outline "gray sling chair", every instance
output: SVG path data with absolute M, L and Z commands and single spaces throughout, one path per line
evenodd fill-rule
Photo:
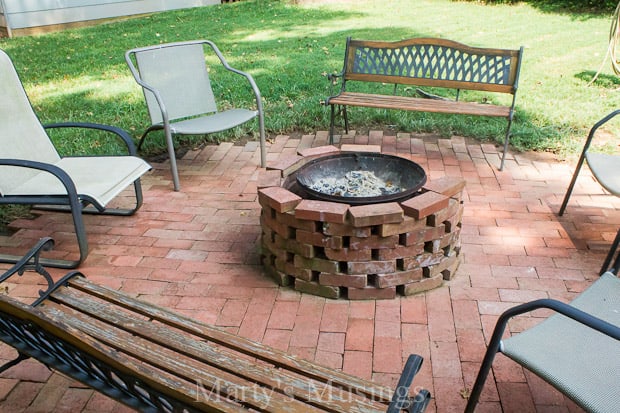
M 43 265 L 61 268 L 76 268 L 88 255 L 88 246 L 82 213 L 98 213 L 114 215 L 131 215 L 140 208 L 142 201 L 140 177 L 152 168 L 145 161 L 135 156 L 136 150 L 129 134 L 117 127 L 90 123 L 61 123 L 42 125 L 33 109 L 11 60 L 5 52 L 0 50 L 0 203 L 31 205 L 45 209 L 71 211 L 79 249 L 79 260 L 51 259 L 40 259 Z M 129 155 L 107 156 L 87 156 L 61 157 L 46 132 L 46 128 L 58 128 L 63 127 L 97 129 L 124 142 Z M 106 208 L 107 204 L 132 183 L 135 194 L 135 206 L 129 209 L 117 208 Z M 21 256 L 0 253 L 0 262 L 16 263 Z
M 620 265 L 619 255 L 613 266 L 569 304 L 551 299 L 542 299 L 516 306 L 506 311 L 499 317 L 468 402 L 465 412 L 473 413 L 496 353 L 500 352 L 545 380 L 588 412 L 619 412 L 620 399 L 620 280 L 617 276 Z M 551 309 L 556 313 L 534 327 L 502 340 L 509 318 L 541 308 Z
M 591 150 L 591 145 L 597 130 L 602 126 L 620 113 L 620 110 L 615 110 L 607 115 L 596 123 L 591 129 L 585 143 L 572 178 L 559 211 L 561 217 L 564 213 L 573 190 L 579 173 L 583 165 L 584 161 L 586 161 L 594 177 L 600 184 L 604 188 L 610 193 L 616 196 L 620 196 L 620 154 L 616 153 L 614 154 L 595 152 Z M 601 274 L 606 270 L 612 259 L 613 254 L 620 243 L 620 230 L 613 243 L 609 254 L 606 259 L 600 272 Z
M 251 75 L 231 67 L 215 44 L 207 40 L 190 41 L 162 44 L 128 50 L 125 55 L 126 61 L 137 83 L 142 86 L 152 125 L 143 134 L 138 145 L 139 150 L 147 135 L 154 130 L 164 130 L 175 192 L 180 190 L 180 186 L 173 141 L 173 135 L 203 135 L 228 130 L 258 117 L 260 133 L 261 167 L 265 167 L 266 159 L 264 117 L 260 91 Z M 234 108 L 218 111 L 218 106 L 212 88 L 208 69 L 205 60 L 205 46 L 209 46 L 219 59 L 224 68 L 245 78 L 253 91 L 256 103 L 256 109 Z

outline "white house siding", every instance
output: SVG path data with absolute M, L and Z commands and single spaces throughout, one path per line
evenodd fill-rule
M 16 31 L 26 31 L 33 28 L 42 28 L 81 22 L 87 22 L 104 19 L 185 8 L 196 7 L 220 4 L 222 0 L 0 0 L 0 32 L 10 35 Z

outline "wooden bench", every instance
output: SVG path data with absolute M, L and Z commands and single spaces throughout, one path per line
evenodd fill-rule
M 346 133 L 349 129 L 346 107 L 353 106 L 479 116 L 502 117 L 508 120 L 500 169 L 503 169 L 510 136 L 510 130 L 514 115 L 514 109 L 523 47 L 518 50 L 495 49 L 472 47 L 446 39 L 426 38 L 417 38 L 393 42 L 356 40 L 347 37 L 343 70 L 338 74 L 329 74 L 328 77 L 334 86 L 338 79 L 342 79 L 339 93 L 325 99 L 325 105 L 331 106 L 330 143 L 333 143 L 336 105 L 343 116 Z M 459 100 L 460 90 L 512 94 L 511 105 L 486 104 L 487 95 L 483 96 L 484 103 Z M 427 87 L 454 90 L 454 96 L 449 98 L 419 89 L 415 90 L 419 97 L 403 94 L 412 90 L 411 86 Z M 374 82 L 394 87 L 390 90 L 369 91 L 359 87 L 360 83 Z M 354 92 L 349 82 L 359 82 Z M 399 85 L 406 87 L 401 91 L 397 90 Z
M 0 367 L 0 372 L 27 358 L 31 357 L 137 410 L 148 412 L 192 412 L 197 411 L 220 412 L 376 412 L 424 411 L 431 395 L 425 390 L 409 397 L 409 387 L 422 362 L 420 356 L 412 355 L 407 362 L 396 391 L 296 357 L 199 322 L 108 288 L 91 283 L 75 270 L 55 283 L 39 262 L 39 253 L 54 243 L 51 239 L 43 239 L 22 260 L 0 277 L 0 283 L 27 269 L 37 271 L 47 280 L 48 288 L 31 306 L 5 295 L 0 296 L 0 339 L 18 350 L 20 357 Z

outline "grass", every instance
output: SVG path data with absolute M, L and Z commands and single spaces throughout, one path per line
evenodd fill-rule
M 447 0 L 404 0 L 380 1 L 306 2 L 250 0 L 215 6 L 160 13 L 97 26 L 42 35 L 0 40 L 0 45 L 13 59 L 35 109 L 43 122 L 70 120 L 115 124 L 127 130 L 137 139 L 147 125 L 148 118 L 143 98 L 124 61 L 124 52 L 130 48 L 164 42 L 206 38 L 216 43 L 232 65 L 253 75 L 263 95 L 267 130 L 270 135 L 300 131 L 307 133 L 329 128 L 329 110 L 319 103 L 332 91 L 324 74 L 341 70 L 346 36 L 383 41 L 419 36 L 443 37 L 476 46 L 517 49 L 522 44 L 525 48 L 517 101 L 517 114 L 511 142 L 517 149 L 551 151 L 565 155 L 578 151 L 590 126 L 613 109 L 620 107 L 619 80 L 612 72 L 608 60 L 596 82 L 589 84 L 606 55 L 611 15 L 582 15 L 549 11 L 523 3 L 512 5 L 484 5 L 477 2 L 455 2 Z M 355 129 L 384 128 L 387 124 L 406 132 L 438 132 L 445 136 L 455 134 L 498 142 L 503 140 L 505 120 L 366 109 L 350 110 L 350 119 Z M 110 147 L 101 139 L 71 133 L 52 136 L 63 154 L 106 150 Z M 227 78 L 216 93 L 227 105 L 237 101 L 252 105 L 249 90 L 238 91 L 232 79 Z M 215 140 L 230 140 L 258 134 L 257 124 L 211 137 Z M 162 135 L 145 144 L 147 153 L 162 153 L 165 146 Z M 196 145 L 204 142 L 204 137 L 185 138 L 179 145 Z M 492 101 L 503 102 L 503 97 L 489 96 Z

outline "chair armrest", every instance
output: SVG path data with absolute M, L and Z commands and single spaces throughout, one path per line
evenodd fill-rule
M 615 110 L 604 117 L 594 124 L 590 130 L 583 149 L 582 156 L 588 150 L 590 145 L 597 130 L 599 128 L 606 123 L 619 114 L 620 114 L 620 110 Z
M 262 106 L 262 101 L 260 91 L 255 82 L 252 76 L 248 73 L 237 69 L 230 66 L 225 58 L 216 45 L 212 42 L 208 40 L 203 40 L 204 43 L 209 45 L 212 49 L 226 70 L 242 76 L 246 78 L 250 84 L 256 97 L 257 109 L 259 113 L 263 113 Z
M 506 322 L 514 316 L 542 308 L 547 308 L 572 319 L 579 323 L 602 333 L 617 340 L 620 340 L 620 327 L 614 325 L 579 309 L 569 304 L 553 299 L 541 299 L 516 306 L 504 312 L 498 321 L 498 325 L 505 319 Z
M 68 200 L 72 210 L 81 210 L 80 200 L 74 183 L 71 177 L 62 169 L 54 165 L 36 161 L 16 159 L 0 159 L 0 166 L 8 166 L 21 167 L 43 171 L 56 177 L 62 184 L 66 188 Z M 23 203 L 16 199 L 24 196 L 3 195 L 0 199 L 5 203 Z M 29 204 L 43 204 L 50 203 L 45 200 L 45 196 L 32 195 Z M 104 208 L 97 202 L 88 197 L 88 202 L 94 205 L 101 212 Z
M 343 78 L 344 74 L 344 70 L 339 73 L 327 73 L 326 76 L 327 79 L 330 83 L 330 95 L 333 96 L 335 95 L 335 88 L 338 82 L 338 79 Z M 344 83 L 342 83 L 341 85 L 340 92 L 344 91 Z
M 129 155 L 136 156 L 137 154 L 135 145 L 129 133 L 119 127 L 94 123 L 80 122 L 63 122 L 59 123 L 51 123 L 42 125 L 45 129 L 62 128 L 79 128 L 94 129 L 109 132 L 120 138 L 126 145 Z

